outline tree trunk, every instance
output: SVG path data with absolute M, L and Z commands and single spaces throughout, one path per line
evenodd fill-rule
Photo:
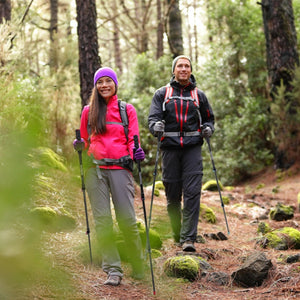
M 194 62 L 198 62 L 199 57 L 198 42 L 198 33 L 196 21 L 197 19 L 197 0 L 194 0 L 194 5 L 193 3 L 194 9 L 194 33 L 195 47 Z
M 112 18 L 113 26 L 113 37 L 114 51 L 115 63 L 120 75 L 123 73 L 122 56 L 120 44 L 120 38 L 119 29 L 116 18 Z M 112 5 L 113 3 L 113 11 L 116 12 L 117 12 L 117 5 L 116 0 L 113 0 Z
M 11 19 L 11 0 L 1 0 L 0 3 L 0 24 L 4 23 L 3 22 L 3 18 L 6 21 L 10 21 Z
M 168 22 L 169 26 L 168 35 L 168 40 L 171 52 L 172 53 L 174 58 L 179 55 L 183 54 L 183 46 L 182 29 L 182 25 L 181 14 L 179 8 L 179 0 L 168 0 L 169 8 L 169 15 Z
M 298 138 L 299 132 L 298 125 L 292 121 L 296 118 L 297 108 L 298 104 L 290 93 L 293 89 L 292 83 L 295 68 L 299 63 L 299 56 L 297 50 L 297 41 L 292 4 L 292 0 L 263 0 L 261 4 L 263 16 L 267 54 L 267 63 L 270 85 L 270 94 L 273 102 L 276 102 L 279 89 L 282 83 L 285 89 L 283 97 L 284 101 L 281 106 L 281 114 L 284 110 L 285 115 L 281 123 L 277 128 L 276 137 L 282 135 L 280 143 L 278 140 L 276 147 L 276 167 L 282 169 L 289 168 L 297 159 Z
M 162 16 L 161 0 L 157 0 L 157 45 L 156 58 L 158 59 L 162 56 L 163 56 L 164 49 L 163 44 L 163 40 L 164 28 Z
M 49 62 L 51 73 L 53 73 L 57 71 L 58 65 L 58 41 L 57 37 L 58 27 L 58 0 L 51 0 L 50 3 L 50 15 L 51 13 L 50 22 L 50 57 Z
M 96 11 L 95 0 L 76 0 L 77 16 L 77 21 L 78 25 L 77 30 L 78 37 L 79 57 L 79 64 L 80 86 L 80 93 L 82 105 L 82 108 L 87 104 L 94 84 L 93 81 L 94 72 L 101 66 L 101 62 L 100 58 L 98 54 L 98 47 L 97 28 L 96 23 L 97 15 Z

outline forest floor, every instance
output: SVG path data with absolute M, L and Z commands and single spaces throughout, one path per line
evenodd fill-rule
M 102 270 L 97 262 L 89 264 L 88 260 L 84 262 L 80 256 L 78 245 L 88 242 L 85 232 L 85 222 L 82 199 L 76 200 L 80 222 L 73 232 L 47 233 L 45 246 L 54 266 L 59 268 L 68 275 L 68 288 L 61 286 L 51 290 L 51 282 L 41 283 L 31 290 L 29 299 L 119 299 L 180 299 L 279 299 L 300 299 L 300 262 L 287 264 L 284 259 L 287 255 L 299 254 L 299 250 L 280 251 L 268 248 L 263 249 L 255 242 L 258 236 L 257 231 L 260 216 L 268 213 L 269 209 L 275 206 L 278 202 L 295 207 L 294 219 L 278 222 L 266 219 L 261 221 L 267 222 L 273 229 L 288 226 L 300 230 L 300 215 L 297 200 L 297 196 L 300 191 L 300 168 L 295 168 L 279 175 L 272 169 L 267 169 L 230 191 L 223 190 L 222 194 L 230 197 L 230 203 L 225 207 L 230 233 L 228 234 L 218 192 L 203 191 L 201 201 L 215 210 L 217 220 L 217 224 L 211 224 L 204 221 L 199 222 L 198 231 L 199 235 L 222 232 L 227 236 L 229 240 L 219 241 L 205 238 L 205 243 L 196 243 L 197 253 L 205 254 L 208 262 L 216 272 L 224 272 L 230 275 L 241 266 L 243 259 L 255 251 L 263 251 L 273 264 L 268 276 L 261 286 L 246 288 L 238 286 L 231 282 L 227 285 L 223 286 L 208 282 L 204 276 L 193 282 L 186 281 L 166 276 L 163 270 L 163 264 L 168 257 L 174 256 L 181 252 L 181 248 L 174 244 L 170 233 L 168 238 L 164 239 L 161 251 L 163 256 L 153 259 L 154 277 L 156 295 L 153 295 L 153 288 L 150 269 L 148 269 L 145 279 L 138 281 L 130 277 L 130 267 L 124 263 L 124 277 L 120 286 L 114 287 L 102 285 L 107 276 Z M 168 224 L 164 191 L 159 196 L 154 198 L 152 216 L 152 226 L 163 220 Z M 136 206 L 136 212 L 139 219 L 144 219 L 142 204 L 137 185 Z M 151 190 L 145 187 L 145 198 L 148 213 L 151 197 Z M 80 198 L 80 189 L 78 193 Z

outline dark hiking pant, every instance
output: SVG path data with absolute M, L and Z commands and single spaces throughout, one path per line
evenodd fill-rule
M 173 150 L 162 150 L 162 164 L 163 182 L 165 187 L 165 191 L 167 199 L 167 209 L 175 241 L 182 243 L 189 240 L 191 241 L 195 241 L 197 236 L 197 230 L 200 208 L 200 201 L 202 182 L 203 171 L 201 151 L 201 145 L 197 145 L 195 146 Z M 183 209 L 182 206 L 182 194 L 183 196 Z

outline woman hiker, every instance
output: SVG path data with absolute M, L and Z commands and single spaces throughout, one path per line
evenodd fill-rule
M 143 161 L 146 155 L 141 147 L 134 149 L 134 135 L 139 136 L 138 120 L 135 108 L 130 104 L 126 104 L 128 123 L 128 129 L 124 124 L 121 116 L 120 105 L 117 94 L 118 82 L 116 73 L 110 68 L 105 67 L 97 70 L 94 75 L 94 86 L 90 99 L 90 104 L 85 106 L 82 112 L 80 130 L 82 139 L 73 141 L 75 151 L 79 143 L 84 143 L 88 155 L 93 163 L 86 173 L 86 186 L 95 222 L 97 237 L 102 259 L 102 269 L 108 276 L 104 284 L 115 286 L 120 285 L 123 275 L 120 256 L 113 235 L 113 219 L 111 207 L 110 195 L 113 204 L 118 225 L 123 234 L 132 268 L 132 278 L 142 279 L 144 275 L 144 263 L 142 244 L 136 222 L 136 216 L 134 208 L 134 182 L 132 174 L 133 161 Z

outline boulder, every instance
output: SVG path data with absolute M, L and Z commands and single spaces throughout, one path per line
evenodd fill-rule
M 294 211 L 293 207 L 284 205 L 281 203 L 277 203 L 276 207 L 275 208 L 271 208 L 269 215 L 270 219 L 277 221 L 284 221 L 290 219 L 292 219 L 294 216 Z
M 233 272 L 231 276 L 235 283 L 244 287 L 249 287 L 260 286 L 267 277 L 269 269 L 272 267 L 272 262 L 267 258 L 263 252 L 255 252 L 246 258 L 245 262 L 243 264 L 237 271 Z

